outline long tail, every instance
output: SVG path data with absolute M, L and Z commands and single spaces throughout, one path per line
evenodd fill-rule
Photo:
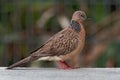
M 17 62 L 13 64 L 8 67 L 7 68 L 7 69 L 11 69 L 18 66 L 22 65 L 26 63 L 31 62 L 31 58 L 30 60 L 31 56 L 30 56 L 26 58 Z
M 43 52 L 45 51 L 41 52 L 40 51 L 38 52 L 31 53 L 33 54 L 29 56 L 13 64 L 6 68 L 7 69 L 11 69 L 15 67 L 17 67 L 30 62 L 38 59 L 42 57 L 50 56 L 52 55 L 47 53 L 49 53 L 49 51 L 45 52 L 47 51 Z

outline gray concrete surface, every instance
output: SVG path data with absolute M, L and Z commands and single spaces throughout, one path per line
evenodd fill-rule
M 120 68 L 83 68 L 71 70 L 66 70 L 51 68 L 17 68 L 13 70 L 6 70 L 5 67 L 1 67 L 0 70 L 0 80 L 120 80 Z

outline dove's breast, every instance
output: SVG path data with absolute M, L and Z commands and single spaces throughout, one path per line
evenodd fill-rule
M 65 55 L 61 55 L 60 58 L 63 60 L 69 59 L 77 55 L 81 52 L 84 47 L 85 41 L 85 31 L 83 26 L 81 24 L 81 30 L 78 34 L 79 38 L 79 40 L 77 48 L 73 51 Z

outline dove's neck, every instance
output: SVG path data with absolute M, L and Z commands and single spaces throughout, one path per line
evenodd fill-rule
M 82 23 L 74 20 L 72 20 L 71 23 L 71 28 L 75 30 L 79 35 L 80 36 L 84 37 L 82 38 L 84 39 L 85 37 L 85 33 L 86 35 L 84 27 Z M 84 41 L 84 40 L 83 40 L 83 41 Z
M 78 22 L 74 20 L 71 20 L 71 24 L 72 30 L 73 28 L 76 32 L 80 32 L 83 26 L 81 26 L 83 25 Z
M 80 26 L 81 30 L 82 31 L 78 32 L 79 35 L 83 43 L 85 43 L 85 37 L 86 33 L 83 25 L 81 22 L 78 22 Z

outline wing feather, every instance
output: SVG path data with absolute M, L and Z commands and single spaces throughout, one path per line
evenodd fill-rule
M 77 45 L 78 47 L 79 38 L 76 32 L 74 32 L 71 28 L 67 28 L 59 32 L 48 40 L 44 45 L 43 45 L 36 51 L 32 54 L 31 53 L 32 57 L 36 57 L 49 56 L 55 56 L 64 55 L 69 53 L 76 49 Z

